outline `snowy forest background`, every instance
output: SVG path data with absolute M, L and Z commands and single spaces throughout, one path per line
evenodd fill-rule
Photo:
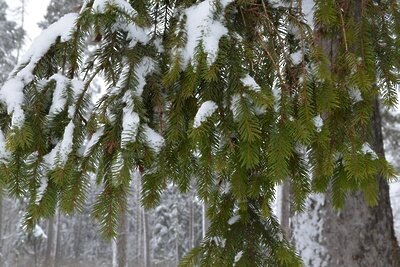
M 135 186 L 141 182 L 137 176 L 133 183 L 128 212 L 123 217 L 119 232 L 122 233 L 127 243 L 121 244 L 106 241 L 99 235 L 99 227 L 92 219 L 90 215 L 90 208 L 98 192 L 95 185 L 91 186 L 85 213 L 68 216 L 59 213 L 49 220 L 41 222 L 32 233 L 27 233 L 20 227 L 23 214 L 24 201 L 9 198 L 4 191 L 0 196 L 0 266 L 88 266 L 111 266 L 117 261 L 116 250 L 125 250 L 128 266 L 176 266 L 182 256 L 192 248 L 199 244 L 203 236 L 205 225 L 203 204 L 199 201 L 194 192 L 183 195 L 172 185 L 168 186 L 159 206 L 152 210 L 144 210 L 140 204 L 140 187 Z M 31 41 L 25 24 L 26 16 L 35 15 L 25 9 L 28 2 L 35 2 L 42 4 L 40 0 L 12 0 L 18 3 L 19 8 L 10 9 L 6 3 L 11 1 L 0 0 L 0 87 L 7 77 Z M 384 127 L 386 156 L 395 167 L 400 169 L 400 155 L 397 150 L 400 140 L 400 114 L 393 111 L 384 113 Z M 80 0 L 51 0 L 45 16 L 38 24 L 42 30 L 66 13 L 79 10 Z M 397 237 L 400 238 L 400 182 L 391 183 L 391 197 Z M 279 191 L 275 208 L 276 216 L 280 218 L 280 208 L 285 205 L 279 198 Z M 101 93 L 101 81 L 99 81 L 99 93 Z

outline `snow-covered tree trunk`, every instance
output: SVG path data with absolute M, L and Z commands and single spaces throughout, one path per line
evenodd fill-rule
M 393 221 L 389 197 L 388 184 L 378 177 L 380 185 L 380 201 L 378 206 L 374 207 L 368 207 L 361 193 L 352 194 L 347 199 L 345 208 L 339 211 L 335 210 L 332 206 L 331 198 L 329 194 L 325 196 L 319 195 L 310 198 L 307 212 L 296 216 L 292 219 L 293 230 L 293 234 L 296 246 L 305 262 L 306 266 L 313 267 L 363 267 L 367 266 L 382 267 L 397 267 L 399 264 L 397 241 L 394 235 Z

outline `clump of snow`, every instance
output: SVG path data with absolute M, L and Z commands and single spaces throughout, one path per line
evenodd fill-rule
M 38 206 L 40 202 L 46 189 L 47 189 L 48 183 L 48 178 L 46 176 L 42 176 L 40 180 L 40 185 L 38 189 L 37 188 L 37 193 L 35 201 L 36 206 L 37 204 Z
M 243 251 L 239 251 L 235 256 L 234 261 L 234 263 L 240 262 L 238 261 L 242 258 L 243 254 Z
M 54 74 L 50 79 L 50 80 L 54 80 L 56 82 L 56 86 L 53 93 L 53 97 L 52 104 L 49 111 L 49 115 L 53 115 L 56 114 L 62 110 L 65 106 L 66 105 L 65 90 L 69 81 L 64 75 L 57 73 L 59 74 Z
M 32 233 L 34 237 L 39 238 L 47 239 L 47 236 L 43 230 L 39 225 L 35 225 L 35 228 L 34 228 Z
M 251 77 L 248 73 L 244 78 L 241 79 L 241 81 L 243 84 L 243 85 L 247 86 L 251 89 L 255 91 L 260 91 L 261 88 L 254 79 L 255 78 Z
M 299 50 L 295 52 L 290 55 L 290 58 L 294 65 L 297 65 L 301 63 L 303 59 L 303 52 L 300 50 Z
M 127 1 L 123 0 L 95 0 L 92 6 L 93 10 L 98 13 L 104 13 L 107 6 L 108 5 L 112 5 L 117 7 L 123 10 L 129 14 L 136 15 L 137 13 Z
M 163 53 L 165 51 L 164 47 L 162 43 L 162 39 L 160 38 L 155 38 L 153 42 L 154 45 L 157 50 L 158 53 Z
M 76 100 L 83 91 L 84 89 L 84 83 L 82 80 L 75 78 L 71 80 L 72 89 L 73 93 L 73 99 Z M 69 106 L 68 111 L 68 116 L 71 120 L 74 117 L 76 109 L 75 104 L 74 102 L 73 104 Z
M 24 98 L 23 93 L 23 89 L 25 85 L 20 79 L 12 78 L 6 82 L 0 90 L 0 100 L 6 104 L 8 114 L 12 115 L 12 125 L 18 126 L 22 126 L 25 119 L 24 113 L 22 107 L 23 102 Z
M 201 124 L 205 121 L 216 111 L 218 107 L 215 102 L 211 101 L 205 101 L 200 107 L 194 119 L 194 122 L 193 127 L 196 128 L 200 127 Z
M 22 58 L 21 62 L 17 65 L 12 73 L 18 71 L 15 76 L 10 78 L 3 86 L 0 90 L 0 100 L 6 104 L 8 114 L 12 115 L 12 125 L 21 126 L 25 119 L 22 107 L 23 103 L 23 90 L 25 86 L 33 80 L 33 72 L 36 66 L 45 53 L 46 53 L 59 37 L 61 42 L 65 42 L 71 39 L 71 32 L 74 27 L 77 17 L 77 13 L 71 13 L 64 16 L 41 33 L 33 42 L 30 48 Z M 19 70 L 23 66 L 25 66 L 20 70 Z
M 86 145 L 84 149 L 83 156 L 87 156 L 89 152 L 94 145 L 98 143 L 99 139 L 103 136 L 104 132 L 104 127 L 100 127 L 95 133 L 94 132 L 90 139 Z
M 378 157 L 376 153 L 375 153 L 367 142 L 365 142 L 362 147 L 361 150 L 363 154 L 370 154 L 373 159 L 377 159 Z
M 132 100 L 132 93 L 131 91 L 127 91 L 124 95 L 123 100 L 126 104 L 126 105 L 123 109 L 121 140 L 121 146 L 124 147 L 130 142 L 134 142 L 136 139 L 137 134 L 139 129 L 140 118 L 138 113 L 134 111 L 134 104 Z
M 50 170 L 54 169 L 55 165 L 55 159 L 58 151 L 59 151 L 61 143 L 59 142 L 50 152 L 43 157 L 43 161 Z
M 354 102 L 355 103 L 357 103 L 363 101 L 363 100 L 360 90 L 356 89 L 352 89 L 349 91 L 350 95 L 350 96 Z
M 143 44 L 147 44 L 148 43 L 150 39 L 148 34 L 151 30 L 147 28 L 143 28 L 131 22 L 127 22 L 122 20 L 123 19 L 120 19 L 116 21 L 112 27 L 113 31 L 116 31 L 121 30 L 125 32 L 127 32 L 127 38 L 130 40 L 129 47 L 133 47 L 139 42 Z
M 71 120 L 67 126 L 64 131 L 63 138 L 62 140 L 58 141 L 53 149 L 47 154 L 43 157 L 43 161 L 48 169 L 54 169 L 56 166 L 56 162 L 58 166 L 63 167 L 65 164 L 67 160 L 69 155 L 72 151 L 73 143 L 73 134 L 75 126 L 72 120 Z
M 240 220 L 240 215 L 235 215 L 229 219 L 228 222 L 229 225 L 233 225 L 234 224 Z
M 148 33 L 150 29 L 143 28 L 132 22 L 131 21 L 127 23 L 124 18 L 119 18 L 114 24 L 112 28 L 116 31 L 120 29 L 127 32 L 127 38 L 131 40 L 129 46 L 133 47 L 139 42 L 146 44 L 148 43 L 150 39 Z M 137 14 L 136 10 L 125 0 L 95 0 L 92 7 L 95 13 L 105 13 L 108 5 L 114 6 L 133 17 L 135 17 Z
M 0 162 L 3 162 L 7 160 L 11 155 L 11 154 L 6 148 L 6 139 L 4 135 L 3 131 L 0 130 Z
M 125 146 L 126 144 L 130 142 L 134 142 L 136 139 L 137 134 L 139 126 L 140 118 L 138 114 L 132 110 L 132 107 L 128 106 L 127 106 L 123 108 L 122 133 L 121 131 L 121 146 Z
M 149 57 L 144 57 L 140 63 L 135 67 L 135 72 L 138 80 L 138 84 L 136 90 L 136 95 L 141 96 L 143 92 L 143 89 L 146 84 L 146 77 L 150 74 L 155 70 L 155 66 L 154 60 Z
M 320 115 L 316 115 L 318 116 L 314 117 L 313 121 L 314 123 L 315 128 L 316 126 L 317 132 L 320 132 L 323 126 L 323 120 Z
M 147 142 L 154 151 L 159 152 L 161 149 L 164 143 L 164 138 L 158 133 L 148 126 L 146 125 L 144 128 L 144 132 L 146 139 Z
M 65 129 L 62 141 L 61 141 L 59 150 L 57 155 L 58 157 L 58 163 L 62 166 L 64 166 L 68 158 L 68 155 L 71 153 L 73 144 L 73 134 L 75 126 L 72 120 L 71 120 Z
M 277 84 L 275 83 L 272 88 L 272 92 L 274 97 L 274 110 L 277 112 L 279 109 L 279 105 L 281 98 L 281 90 Z
M 207 60 L 208 64 L 212 64 L 215 60 L 217 55 L 219 41 L 222 36 L 226 35 L 229 32 L 223 24 L 223 17 L 221 16 L 215 19 L 215 1 L 211 0 L 205 0 L 205 1 L 187 8 L 184 13 L 187 19 L 185 27 L 187 35 L 187 44 L 181 52 L 183 57 L 183 67 L 186 67 L 196 53 L 195 52 L 197 45 L 202 41 L 203 49 L 208 54 Z M 226 6 L 234 0 L 223 0 L 218 2 L 222 5 L 223 10 Z

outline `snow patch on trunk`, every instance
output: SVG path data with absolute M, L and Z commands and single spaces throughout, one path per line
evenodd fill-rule
M 323 259 L 322 255 L 326 255 L 327 251 L 323 244 L 324 243 L 323 230 L 324 219 L 325 213 L 323 208 L 325 204 L 325 196 L 322 194 L 314 194 L 308 198 L 306 204 L 307 210 L 294 216 L 292 219 L 293 231 L 293 236 L 297 250 L 301 256 L 306 266 L 312 267 L 316 266 L 321 267 L 326 267 L 328 263 Z

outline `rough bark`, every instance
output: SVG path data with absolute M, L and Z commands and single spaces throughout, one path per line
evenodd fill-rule
M 348 196 L 344 209 L 338 211 L 333 208 L 329 192 L 324 198 L 311 198 L 307 214 L 299 215 L 294 217 L 294 238 L 307 266 L 314 267 L 326 266 L 331 267 L 400 267 L 399 249 L 394 230 L 388 183 L 378 176 L 379 186 L 379 204 L 373 208 L 366 204 L 362 193 L 358 192 Z M 372 120 L 372 137 L 371 144 L 375 152 L 380 156 L 384 156 L 383 143 L 381 125 L 381 119 L 378 100 L 376 99 L 374 105 L 374 112 Z M 314 231 L 305 240 L 304 233 L 310 227 L 315 227 Z
M 330 194 L 328 193 L 324 196 L 314 196 L 310 199 L 307 214 L 296 215 L 293 219 L 294 231 L 294 240 L 307 266 L 316 267 L 324 266 L 329 267 L 400 267 L 398 244 L 394 233 L 392 209 L 391 209 L 388 183 L 378 176 L 379 192 L 379 202 L 377 206 L 371 207 L 366 204 L 363 194 L 359 192 L 348 195 L 344 208 L 338 211 L 333 208 Z M 373 115 L 371 121 L 371 137 L 369 141 L 373 149 L 379 156 L 384 157 L 384 152 L 380 111 L 378 98 L 374 100 Z M 321 46 L 328 57 L 334 62 L 336 57 L 339 38 L 319 38 L 324 34 L 318 34 L 321 29 L 316 28 L 316 40 Z M 356 19 L 361 20 L 361 0 L 355 0 L 354 15 Z M 309 230 L 313 226 L 312 232 L 306 236 L 305 232 Z

